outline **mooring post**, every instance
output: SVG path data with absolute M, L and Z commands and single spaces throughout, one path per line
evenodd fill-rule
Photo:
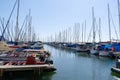
M 38 73 L 40 76 L 41 72 L 40 68 L 38 68 L 38 69 Z
M 36 70 L 38 69 L 34 68 L 33 67 L 34 72 L 32 73 L 36 74 Z
M 39 75 L 43 72 L 43 68 L 39 68 Z
M 3 75 L 3 70 L 1 68 L 0 73 L 0 77 L 4 76 Z

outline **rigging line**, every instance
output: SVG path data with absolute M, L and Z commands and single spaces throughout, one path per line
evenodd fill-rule
M 18 35 L 19 29 L 18 24 L 19 26 L 18 20 L 19 16 L 19 12 L 20 0 L 18 0 L 17 11 L 16 23 L 15 32 L 15 41 L 19 42 L 18 41 Z
M 0 20 L 2 27 L 4 26 L 2 21 L 0 17 Z M 0 27 L 1 35 L 2 33 L 2 28 Z
M 11 40 L 12 36 L 10 32 L 10 28 L 7 28 L 7 29 L 8 34 L 6 34 L 10 36 L 9 37 Z M 7 25 L 10 26 L 10 25 L 11 24 Z
M 22 25 L 18 34 L 18 41 L 20 36 L 20 35 L 23 29 L 26 19 L 27 16 L 26 16 Z
M 91 36 L 92 31 L 93 27 L 91 27 L 88 37 L 87 42 L 88 42 Z
M 1 33 L 3 32 L 4 28 L 4 17 L 2 21 L 1 17 L 0 20 L 2 26 Z
M 7 28 L 5 34 L 3 38 L 5 39 L 3 40 L 8 40 L 9 38 L 8 30 L 7 29 L 9 28 Z M 8 24 L 8 26 L 9 26 L 9 25 Z
M 24 27 L 22 34 L 20 36 L 20 40 L 24 35 L 24 31 L 26 34 L 27 27 Z M 28 24 L 27 21 L 27 17 L 29 16 L 26 16 L 25 22 L 25 26 L 29 25 Z
M 96 28 L 95 32 L 98 32 L 98 24 L 95 18 L 95 24 Z
M 11 21 L 11 37 L 12 35 L 11 41 L 14 40 L 14 34 L 13 31 L 14 33 L 13 25 L 13 21 Z
M 95 20 L 95 24 L 96 28 L 95 32 L 96 32 L 95 36 L 97 36 L 98 33 L 99 35 L 99 31 L 98 24 L 96 20 L 96 17 Z
M 4 17 L 1 21 L 2 27 L 2 31 L 6 28 L 5 27 L 4 25 L 6 24 Z M 3 36 L 4 40 L 7 39 L 8 39 L 8 34 L 6 32 L 4 38 Z M 1 33 L 2 36 L 2 32 Z
M 117 38 L 118 40 L 118 36 L 116 28 L 113 20 L 111 12 L 109 10 L 110 19 L 111 17 L 112 22 L 115 32 Z
M 17 3 L 17 0 L 16 0 L 13 8 L 11 13 L 9 17 L 6 25 L 4 29 L 1 37 L 0 36 L 0 41 L 1 41 L 3 37 L 5 32 L 10 20 L 14 10 Z
M 118 40 L 118 36 L 116 28 L 112 17 L 111 15 L 112 22 L 115 32 L 117 38 Z

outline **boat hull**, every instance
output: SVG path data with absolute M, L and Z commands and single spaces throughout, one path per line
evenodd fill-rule
M 109 52 L 105 51 L 99 51 L 99 56 L 108 57 L 109 56 Z
M 90 54 L 94 55 L 98 55 L 98 50 L 95 50 L 91 49 L 90 52 Z
M 112 67 L 111 70 L 112 71 L 117 73 L 120 74 L 120 69 L 118 68 Z

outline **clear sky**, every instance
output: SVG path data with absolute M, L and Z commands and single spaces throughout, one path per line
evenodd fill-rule
M 102 40 L 108 40 L 108 16 L 107 5 L 109 2 L 110 9 L 110 13 L 113 19 L 113 21 L 117 30 L 117 32 L 119 31 L 118 28 L 118 11 L 117 0 L 20 0 L 20 5 L 19 22 L 19 26 L 21 26 L 26 15 L 29 13 L 29 9 L 31 9 L 32 22 L 32 26 L 33 26 L 37 34 L 41 37 L 45 36 L 44 37 L 52 35 L 59 32 L 59 31 L 67 29 L 69 27 L 74 27 L 74 24 L 79 22 L 80 24 L 86 20 L 87 26 L 87 32 L 88 34 L 92 25 L 92 6 L 94 6 L 94 12 L 97 22 L 99 17 L 101 18 L 102 32 Z M 4 17 L 7 20 L 10 14 L 12 8 L 15 2 L 15 0 L 1 0 L 0 3 L 0 17 Z M 112 31 L 112 37 L 115 38 L 116 38 L 114 29 L 113 28 L 113 24 L 111 21 Z M 15 21 L 16 19 L 16 9 L 14 12 L 14 15 L 12 15 L 12 20 Z

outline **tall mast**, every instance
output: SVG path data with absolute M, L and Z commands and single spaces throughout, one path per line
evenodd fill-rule
M 69 41 L 71 44 L 72 40 L 71 34 L 72 35 L 71 27 L 69 27 Z
M 19 14 L 19 10 L 20 0 L 18 0 L 18 4 L 17 11 L 16 23 L 15 32 L 15 41 L 18 42 L 18 38 L 19 26 L 18 28 L 19 24 L 18 22 Z
M 93 31 L 93 44 L 95 44 L 95 22 L 94 11 L 94 7 L 92 7 L 92 17 L 93 21 L 92 19 L 93 23 L 92 21 Z
M 111 30 L 110 21 L 111 23 L 110 18 L 110 14 L 109 3 L 108 6 L 108 20 L 109 32 L 109 39 L 111 44 Z
M 75 24 L 74 31 L 75 43 L 77 42 L 76 35 L 77 37 L 76 32 L 76 22 Z
M 83 28 L 84 26 L 82 22 L 82 24 L 82 44 L 83 42 Z
M 77 41 L 79 44 L 80 40 L 79 42 L 80 33 L 79 35 L 80 31 L 80 23 L 77 23 Z
M 99 18 L 99 42 L 101 42 L 101 18 Z
M 119 0 L 118 1 L 118 12 L 119 24 L 119 38 L 120 36 L 120 7 Z
M 29 15 L 28 20 L 29 18 L 28 22 L 29 20 L 28 25 L 28 36 L 27 34 L 28 38 L 28 41 L 31 41 L 31 26 L 32 18 L 30 14 L 31 14 L 30 8 L 29 10 Z
M 61 32 L 59 32 L 59 42 L 61 42 Z
M 85 19 L 85 24 L 84 35 L 84 41 L 86 44 L 86 21 Z

